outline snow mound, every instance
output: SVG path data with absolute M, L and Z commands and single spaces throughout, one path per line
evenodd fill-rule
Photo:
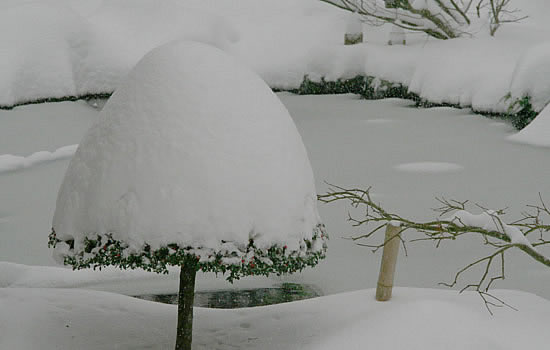
M 130 252 L 140 251 L 146 242 L 153 250 L 172 243 L 187 247 L 228 248 L 221 241 L 247 245 L 252 238 L 257 248 L 264 249 L 274 245 L 287 245 L 289 251 L 299 250 L 300 241 L 312 239 L 314 230 L 320 221 L 316 206 L 316 194 L 311 166 L 301 138 L 286 108 L 260 78 L 219 49 L 195 42 L 174 42 L 154 50 L 143 58 L 104 107 L 97 122 L 86 134 L 69 166 L 58 196 L 53 224 L 58 240 L 75 240 L 75 251 L 82 251 L 85 235 L 112 234 L 114 239 L 128 243 Z
M 395 166 L 394 169 L 401 171 L 408 172 L 433 173 L 437 173 L 452 172 L 462 170 L 463 168 L 461 165 L 453 163 L 443 162 L 414 162 L 412 163 L 406 163 L 400 164 Z
M 510 92 L 513 100 L 527 96 L 531 96 L 531 103 L 535 111 L 540 112 L 550 101 L 550 42 L 546 42 L 535 46 L 526 51 L 519 61 L 514 71 L 513 77 L 510 88 Z
M 509 140 L 521 143 L 533 145 L 535 146 L 550 147 L 550 107 L 546 107 L 529 125 L 516 134 L 509 136 Z
M 365 344 L 380 350 L 408 349 L 415 350 L 440 350 L 487 349 L 514 350 L 528 347 L 545 349 L 550 341 L 550 337 L 545 326 L 550 315 L 550 302 L 532 294 L 515 291 L 495 291 L 496 295 L 517 308 L 519 312 L 508 308 L 494 309 L 494 316 L 489 315 L 477 293 L 468 292 L 458 295 L 455 291 L 403 288 L 396 288 L 392 301 L 383 303 L 374 301 L 374 290 L 365 290 L 270 306 L 230 310 L 195 308 L 194 349 L 330 350 L 337 349 L 365 349 Z M 177 307 L 103 292 L 70 289 L 22 288 L 2 288 L 0 292 L 0 322 L 2 326 L 1 349 L 122 349 L 169 349 L 174 347 Z

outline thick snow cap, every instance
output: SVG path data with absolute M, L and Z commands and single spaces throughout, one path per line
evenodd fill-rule
M 112 234 L 112 238 L 127 244 L 130 251 L 139 251 L 146 244 L 155 249 L 171 244 L 188 247 L 205 247 L 219 251 L 227 241 L 246 245 L 252 238 L 259 249 L 287 245 L 289 252 L 299 250 L 304 241 L 311 240 L 320 221 L 317 210 L 313 174 L 303 142 L 286 108 L 259 77 L 219 49 L 195 42 L 172 42 L 153 50 L 140 61 L 105 106 L 97 122 L 86 134 L 69 166 L 59 193 L 52 227 L 60 241 L 74 241 L 74 251 L 82 251 L 85 237 L 93 239 L 98 235 Z

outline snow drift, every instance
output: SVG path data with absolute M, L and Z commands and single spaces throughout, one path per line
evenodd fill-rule
M 550 147 L 550 107 L 546 107 L 528 126 L 520 131 L 520 132 L 509 137 L 509 141 L 510 140 L 521 143 L 533 145 L 535 146 Z
M 331 350 L 340 348 L 354 350 L 364 349 L 366 344 L 373 348 L 384 350 L 406 349 L 417 350 L 440 350 L 487 349 L 514 350 L 529 347 L 545 349 L 550 340 L 546 327 L 550 312 L 549 302 L 532 294 L 514 291 L 497 291 L 497 295 L 516 307 L 519 311 L 506 308 L 495 310 L 495 315 L 490 317 L 477 293 L 467 292 L 460 295 L 450 291 L 423 289 L 397 288 L 391 302 L 382 303 L 374 301 L 374 290 L 366 290 L 317 298 L 304 301 L 261 307 L 231 310 L 196 308 L 196 321 L 194 329 L 194 349 Z M 80 349 L 84 350 L 153 348 L 168 349 L 174 346 L 177 307 L 103 292 L 69 289 L 48 289 L 2 288 L 0 292 L 0 323 L 2 327 L 0 349 Z

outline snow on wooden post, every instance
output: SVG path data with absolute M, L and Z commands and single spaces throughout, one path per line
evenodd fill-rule
M 363 41 L 362 23 L 359 15 L 355 12 L 350 15 L 346 27 L 346 32 L 344 38 L 344 45 L 352 45 L 364 42 Z
M 394 226 L 389 222 L 386 227 L 385 240 L 379 276 L 376 293 L 376 301 L 387 301 L 391 299 L 393 286 L 395 269 L 399 250 L 399 245 L 400 241 L 399 237 L 400 227 Z

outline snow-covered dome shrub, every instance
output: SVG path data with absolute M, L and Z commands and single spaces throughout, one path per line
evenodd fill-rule
M 313 174 L 303 142 L 286 108 L 259 77 L 219 49 L 201 43 L 180 41 L 165 45 L 150 52 L 137 65 L 107 103 L 98 120 L 86 134 L 69 166 L 58 196 L 50 241 L 57 258 L 77 269 L 113 265 L 128 268 L 140 267 L 158 272 L 165 272 L 168 265 L 180 266 L 186 258 L 194 257 L 203 271 L 230 272 L 228 280 L 249 274 L 290 273 L 315 264 L 325 255 L 327 237 L 317 211 Z
M 529 49 L 518 62 L 514 72 L 510 88 L 510 93 L 513 101 L 529 96 L 533 111 L 540 112 L 550 101 L 550 42 L 546 42 Z

